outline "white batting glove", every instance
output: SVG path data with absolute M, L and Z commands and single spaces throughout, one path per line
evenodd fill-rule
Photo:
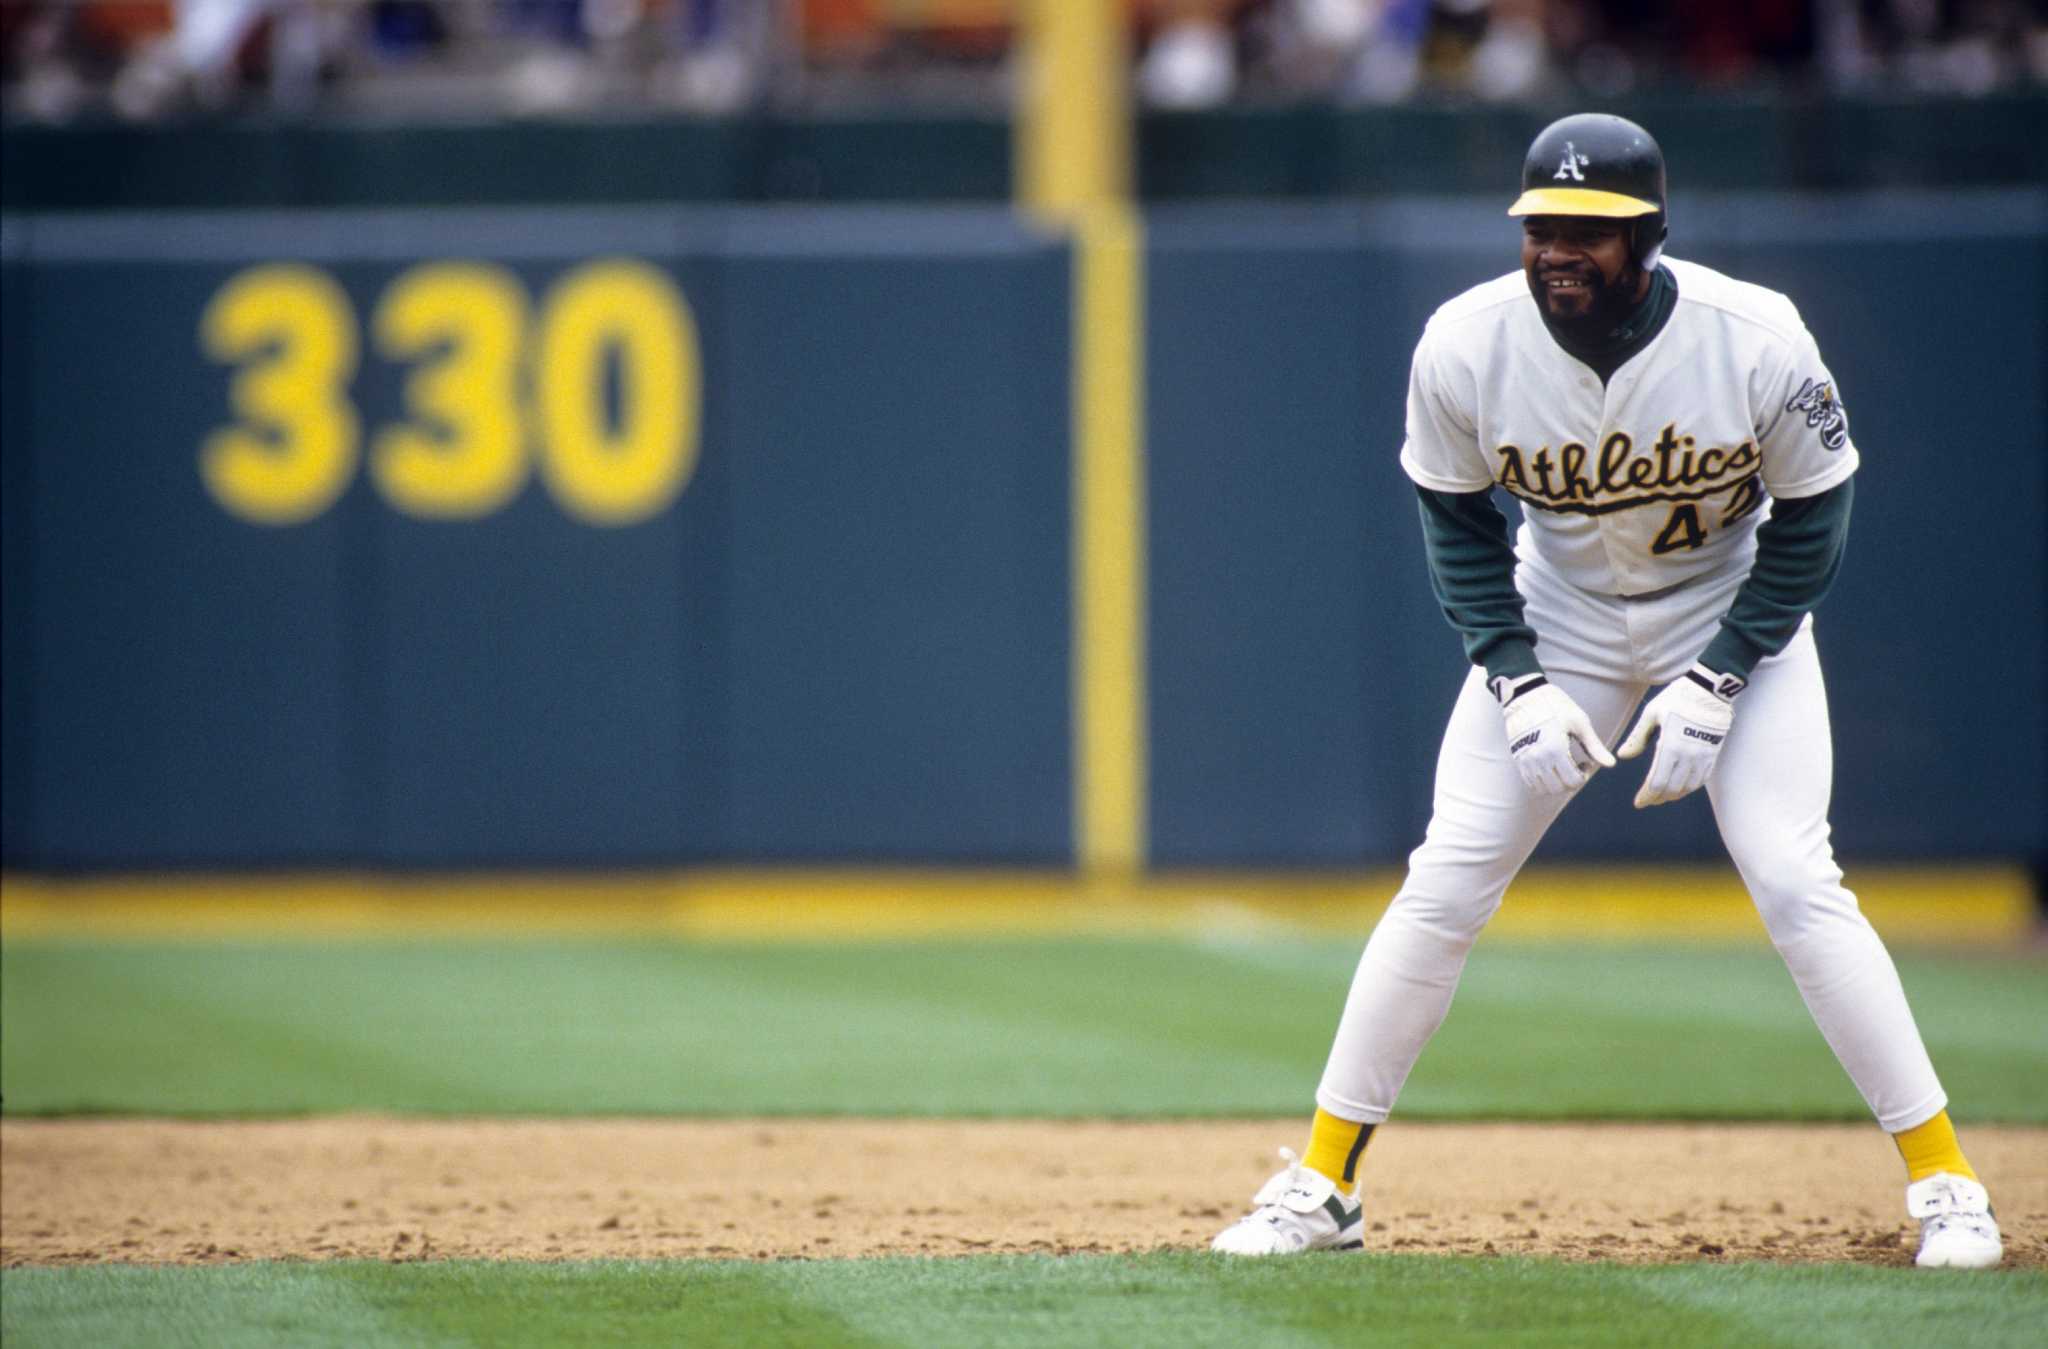
M 1587 716 L 1571 697 L 1540 673 L 1513 678 L 1500 675 L 1489 684 L 1501 707 L 1510 751 L 1524 785 L 1534 795 L 1554 795 L 1574 791 L 1588 782 L 1595 765 L 1611 767 L 1616 763 L 1594 730 Z
M 1633 759 L 1647 747 L 1653 731 L 1657 736 L 1656 753 L 1633 803 L 1638 809 L 1679 799 L 1707 783 L 1733 721 L 1733 699 L 1747 684 L 1740 676 L 1719 674 L 1697 663 L 1686 675 L 1670 684 L 1645 706 L 1634 728 L 1617 752 L 1622 759 Z

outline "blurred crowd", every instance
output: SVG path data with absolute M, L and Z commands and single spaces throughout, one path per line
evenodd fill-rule
M 999 108 L 1008 100 L 1022 6 L 1080 0 L 0 0 L 0 108 L 17 122 L 109 117 L 140 121 L 200 115 L 330 112 L 405 117 L 464 117 L 672 109 L 713 116 L 763 105 L 825 107 L 904 103 Z M 1772 88 L 1829 93 L 1981 93 L 2048 84 L 2048 0 L 1116 0 L 1128 10 L 1138 98 L 1162 110 L 1309 99 L 1372 105 L 1430 97 L 1508 102 L 1572 93 L 1607 98 L 1639 90 Z

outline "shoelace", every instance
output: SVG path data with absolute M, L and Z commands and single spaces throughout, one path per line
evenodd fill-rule
M 1995 1220 L 1987 1213 L 1949 1211 L 1931 1215 L 1922 1221 L 1926 1231 L 1931 1234 L 1948 1230 L 1952 1227 L 1964 1229 L 1979 1235 L 1989 1236 L 1995 1229 Z
M 1989 1216 L 1988 1204 L 1982 1210 L 1976 1207 L 1977 1197 L 1969 1193 L 1965 1185 L 1955 1178 L 1944 1175 L 1938 1177 L 1919 1197 L 1920 1202 L 1930 1204 L 1932 1210 L 1925 1216 L 1929 1222 L 1941 1217 L 1978 1218 Z
M 1300 1216 L 1279 1202 L 1263 1203 L 1239 1222 L 1263 1221 L 1270 1226 L 1278 1227 L 1283 1220 L 1299 1221 Z M 1278 1149 L 1279 1155 L 1287 1169 L 1287 1185 L 1283 1189 L 1292 1187 L 1300 1183 L 1301 1159 L 1291 1148 L 1283 1146 Z

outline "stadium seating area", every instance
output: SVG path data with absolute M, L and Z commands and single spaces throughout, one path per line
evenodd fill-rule
M 408 119 L 673 111 L 725 116 L 763 105 L 827 109 L 881 104 L 1000 109 L 1008 98 L 1023 0 L 9 0 L 0 10 L 0 102 L 12 122 L 320 113 Z M 2048 83 L 2048 7 L 2033 0 L 1755 0 L 1713 5 L 1609 0 L 1120 0 L 1129 10 L 1136 91 L 1148 106 L 1169 110 L 1308 100 L 1360 106 L 1444 99 L 1514 102 L 1564 95 L 1609 99 L 1668 88 L 1975 95 Z

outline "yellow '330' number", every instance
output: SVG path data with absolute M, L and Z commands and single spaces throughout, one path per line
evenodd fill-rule
M 427 262 L 402 273 L 381 295 L 370 321 L 377 356 L 409 368 L 402 395 L 405 421 L 378 429 L 370 443 L 370 476 L 382 497 L 406 514 L 433 519 L 473 519 L 499 510 L 524 488 L 537 450 L 542 477 L 563 509 L 588 523 L 625 526 L 659 513 L 681 492 L 695 466 L 700 418 L 701 357 L 690 309 L 665 273 L 633 259 L 604 259 L 573 269 L 549 290 L 536 328 L 520 281 L 502 266 L 470 261 Z M 202 480 L 224 509 L 255 524 L 286 525 L 312 519 L 330 507 L 351 481 L 359 460 L 360 419 L 346 392 L 359 364 L 355 320 L 345 293 L 325 271 L 298 264 L 267 264 L 239 273 L 219 290 L 201 317 L 201 343 L 209 358 L 236 367 L 227 395 L 236 422 L 209 435 L 199 455 Z

